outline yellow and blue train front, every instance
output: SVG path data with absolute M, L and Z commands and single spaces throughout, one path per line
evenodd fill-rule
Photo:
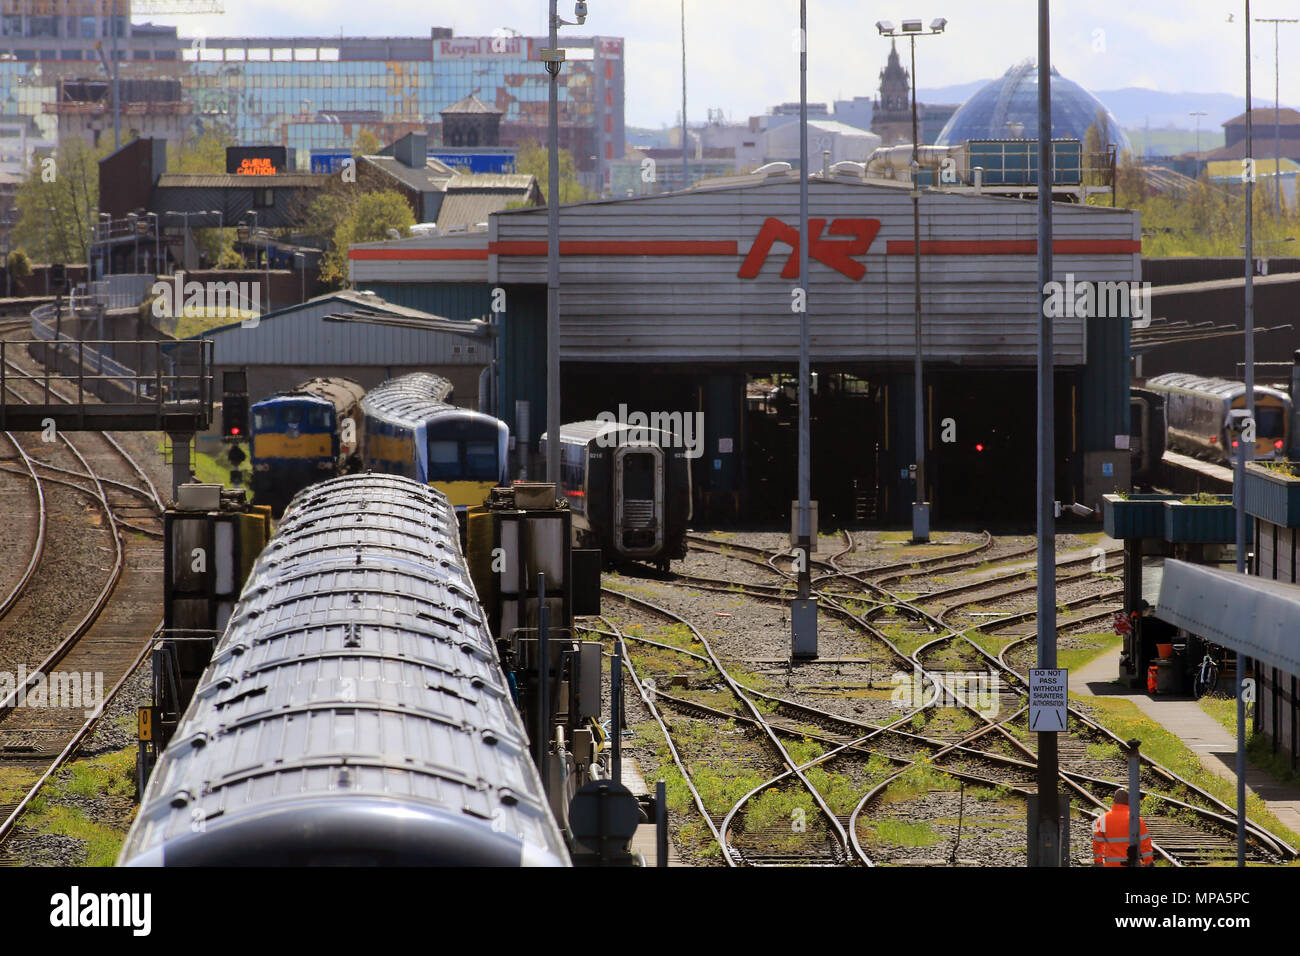
M 253 406 L 252 483 L 255 500 L 265 503 L 287 503 L 297 492 L 314 483 L 334 476 L 337 470 L 338 444 L 332 406 L 320 400 L 272 398 Z

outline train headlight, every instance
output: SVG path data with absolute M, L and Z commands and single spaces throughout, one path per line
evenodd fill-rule
M 316 462 L 315 466 L 317 470 L 330 470 L 333 466 L 333 462 L 329 460 L 321 460 Z
M 270 463 L 260 462 L 259 463 L 253 463 L 252 470 L 256 472 L 265 472 L 270 470 Z

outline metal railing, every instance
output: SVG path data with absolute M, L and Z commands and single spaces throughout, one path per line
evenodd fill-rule
M 180 342 L 157 340 L 146 341 L 78 340 L 64 333 L 55 338 L 55 331 L 33 315 L 32 340 L 0 340 L 0 396 L 6 395 L 8 384 L 21 380 L 41 387 L 43 393 L 37 404 L 54 407 L 73 400 L 78 406 L 86 403 L 87 392 L 96 396 L 100 403 L 110 406 L 130 406 L 131 412 L 155 417 L 160 423 L 164 415 L 198 413 L 210 421 L 214 393 L 212 365 L 213 345 L 210 339 Z M 46 370 L 33 378 L 9 371 L 9 362 L 21 353 L 42 361 Z M 107 355 L 108 348 L 135 350 L 138 366 L 155 369 L 152 373 L 138 371 Z M 0 428 L 5 427 L 6 405 L 0 400 Z

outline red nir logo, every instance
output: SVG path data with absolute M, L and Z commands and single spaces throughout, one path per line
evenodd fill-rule
M 829 229 L 825 230 L 827 219 L 809 219 L 809 256 L 854 280 L 862 280 L 867 268 L 853 257 L 866 254 L 881 226 L 879 219 L 851 218 L 837 218 L 831 221 Z M 748 279 L 757 278 L 776 240 L 792 248 L 781 274 L 782 278 L 791 279 L 799 277 L 799 230 L 773 217 L 767 217 L 740 267 L 737 277 Z M 841 240 L 822 239 L 823 229 L 831 236 L 848 236 L 852 238 Z

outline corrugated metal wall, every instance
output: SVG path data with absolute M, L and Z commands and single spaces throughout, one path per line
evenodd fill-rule
M 213 365 L 249 365 L 337 366 L 351 364 L 370 366 L 404 365 L 436 366 L 449 365 L 486 365 L 491 358 L 490 343 L 485 339 L 475 339 L 439 331 L 386 326 L 367 323 L 327 321 L 327 315 L 359 309 L 354 303 L 326 300 L 296 310 L 264 317 L 256 327 L 227 326 L 205 335 L 214 341 Z
M 780 277 L 793 246 L 777 239 L 755 279 L 738 278 L 737 272 L 770 216 L 792 226 L 798 223 L 798 183 L 784 178 L 772 184 L 563 207 L 561 217 L 562 242 L 590 244 L 561 258 L 562 357 L 566 360 L 664 362 L 687 354 L 704 361 L 782 360 L 797 348 L 797 323 L 791 308 L 791 291 L 799 280 Z M 1036 206 L 1027 201 L 928 192 L 921 200 L 921 242 L 956 241 L 963 245 L 932 252 L 923 247 L 922 267 L 925 352 L 929 359 L 964 363 L 1031 363 L 1035 360 L 1038 301 L 1036 259 L 1031 246 L 1010 254 L 986 254 L 1011 241 L 1032 242 L 1036 236 Z M 809 296 L 814 360 L 865 361 L 907 360 L 913 351 L 912 203 L 905 191 L 889 187 L 814 181 L 810 193 L 811 217 L 825 219 L 826 252 L 849 237 L 832 233 L 834 219 L 877 219 L 881 225 L 865 254 L 850 257 L 867 267 L 859 279 L 845 275 L 814 258 Z M 496 216 L 488 281 L 509 284 L 545 282 L 545 254 L 502 254 L 544 250 L 546 216 L 545 210 Z M 1113 249 L 1127 250 L 1140 239 L 1136 215 L 1128 211 L 1061 205 L 1054 207 L 1055 240 L 1108 241 Z M 1118 253 L 1057 252 L 1056 276 L 1095 281 L 1139 280 L 1141 263 L 1135 249 Z M 1057 322 L 1057 362 L 1063 365 L 1085 362 L 1083 320 L 1063 317 Z M 713 243 L 676 255 L 679 242 Z M 608 254 L 620 243 L 631 243 L 628 256 Z

